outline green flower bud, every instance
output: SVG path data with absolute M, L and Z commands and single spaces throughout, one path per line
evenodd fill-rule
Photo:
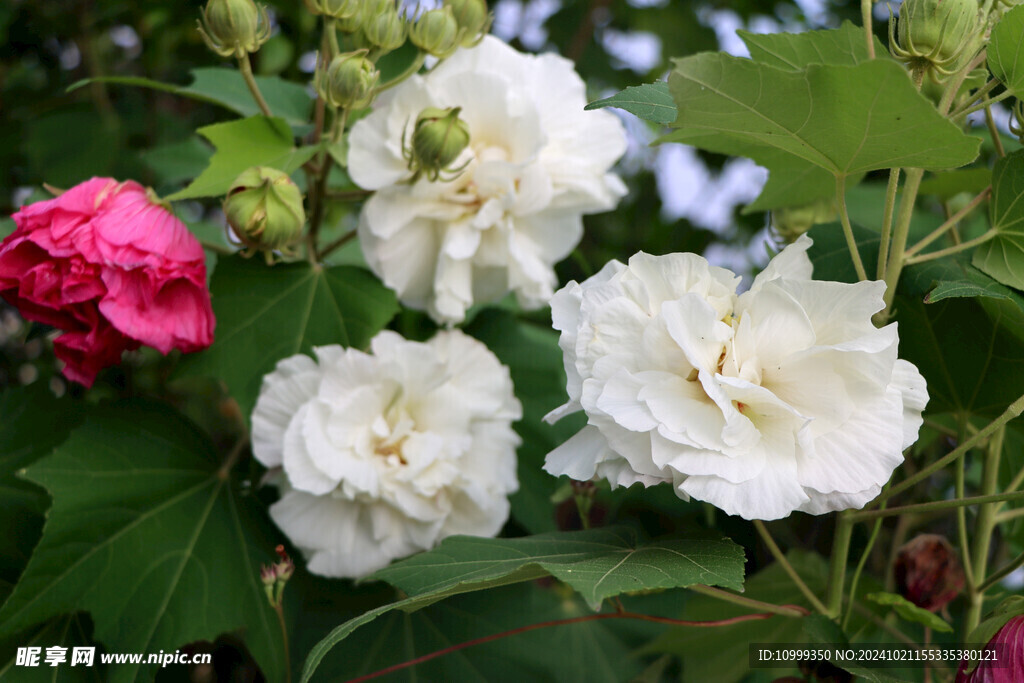
M 445 5 L 451 8 L 454 16 L 461 32 L 460 44 L 464 47 L 471 47 L 479 43 L 490 28 L 493 16 L 489 14 L 485 0 L 445 0 Z
M 328 104 L 336 108 L 362 108 L 368 106 L 374 95 L 374 91 L 380 75 L 373 62 L 366 57 L 368 51 L 364 49 L 335 56 L 325 70 L 317 72 L 315 83 L 318 92 Z
M 210 0 L 202 12 L 203 16 L 198 29 L 208 47 L 222 57 L 241 57 L 249 53 L 255 53 L 270 37 L 270 24 L 265 7 L 258 6 L 251 0 Z
M 411 28 L 409 32 L 410 40 L 420 49 L 432 55 L 443 59 L 453 54 L 458 47 L 461 37 L 460 29 L 450 6 L 424 12 Z
M 957 70 L 980 49 L 982 40 L 979 29 L 979 8 L 977 0 L 905 0 L 900 9 L 898 24 L 898 44 L 895 39 L 893 27 L 894 20 L 890 18 L 889 31 L 890 48 L 895 57 L 908 62 L 913 70 L 933 70 L 945 76 Z
M 223 205 L 223 210 L 234 233 L 247 245 L 262 250 L 276 250 L 288 246 L 297 240 L 301 234 L 305 219 L 301 192 L 287 174 L 269 167 L 250 167 L 236 178 L 228 192 Z
M 441 109 L 432 107 L 423 110 L 418 117 L 413 130 L 411 145 L 402 152 L 409 163 L 409 167 L 414 173 L 414 179 L 422 173 L 431 181 L 437 181 L 443 172 L 458 174 L 465 166 L 455 169 L 449 168 L 467 146 L 470 140 L 469 126 L 458 117 L 462 108 Z
M 310 12 L 316 15 L 322 15 L 337 19 L 350 19 L 358 15 L 361 4 L 360 0 L 305 0 L 305 3 Z
M 406 21 L 392 8 L 375 16 L 367 18 L 363 25 L 363 33 L 367 41 L 372 45 L 386 52 L 395 50 L 404 44 L 407 36 L 407 28 Z
M 818 200 L 806 205 L 785 208 L 774 210 L 771 215 L 773 229 L 780 239 L 787 244 L 795 242 L 798 237 L 806 232 L 816 224 L 828 222 L 835 218 L 836 211 L 832 198 Z

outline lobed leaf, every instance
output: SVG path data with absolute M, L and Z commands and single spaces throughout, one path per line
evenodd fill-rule
M 736 32 L 747 46 L 754 61 L 769 66 L 790 71 L 801 71 L 810 64 L 854 65 L 870 60 L 864 36 L 864 30 L 849 21 L 844 21 L 840 28 L 829 30 L 817 30 L 798 33 L 753 33 L 743 30 Z M 875 54 L 884 54 L 886 49 L 874 36 Z
M 1024 32 L 1024 6 L 1018 6 L 1006 12 L 992 30 L 989 42 L 986 49 L 988 66 L 993 75 L 1018 97 L 1024 96 L 1024 41 L 1020 40 Z
M 990 214 L 992 228 L 998 233 L 994 238 L 978 246 L 974 252 L 973 265 L 1005 285 L 1024 290 L 1024 149 L 998 159 L 993 169 Z

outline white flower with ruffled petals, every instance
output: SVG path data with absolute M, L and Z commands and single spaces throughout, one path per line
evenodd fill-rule
M 585 111 L 585 86 L 569 61 L 552 53 L 536 56 L 519 53 L 490 35 L 477 46 L 459 51 L 424 76 L 414 76 L 380 97 L 377 110 L 355 124 L 349 138 L 348 171 L 358 186 L 376 192 L 367 202 L 360 216 L 359 239 L 368 264 L 408 307 L 427 310 L 437 322 L 455 323 L 464 319 L 467 308 L 475 302 L 493 301 L 513 291 L 524 308 L 544 307 L 558 284 L 552 266 L 567 256 L 582 238 L 582 215 L 610 210 L 626 192 L 622 180 L 608 171 L 627 149 L 623 126 L 611 112 Z M 421 178 L 409 185 L 410 171 L 402 150 L 420 113 L 427 108 L 461 107 L 460 117 L 468 126 L 471 141 L 451 167 L 467 166 L 454 180 Z
M 391 560 L 431 548 L 449 534 L 495 536 L 510 513 L 507 496 L 518 489 L 515 451 L 520 441 L 510 424 L 521 417 L 521 407 L 514 395 L 509 372 L 483 344 L 458 331 L 442 331 L 427 343 L 408 341 L 386 330 L 372 340 L 370 354 L 336 345 L 315 348 L 317 360 L 301 354 L 282 360 L 264 380 L 252 418 L 253 452 L 257 459 L 275 473 L 271 478 L 280 486 L 281 499 L 270 507 L 270 516 L 307 558 L 310 572 L 333 577 L 361 577 L 387 565 Z
M 693 254 L 634 255 L 627 266 L 614 261 L 582 284 L 572 282 L 552 297 L 554 327 L 561 332 L 570 401 L 547 416 L 549 422 L 582 408 L 589 425 L 547 456 L 545 470 L 581 480 L 604 477 L 614 486 L 671 482 L 680 498 L 691 496 L 748 519 L 776 520 L 798 510 L 815 514 L 860 507 L 876 496 L 903 458 L 902 451 L 916 441 L 928 397 L 925 382 L 913 364 L 897 358 L 897 324 L 875 329 L 870 316 L 883 308 L 884 282 L 839 283 L 811 280 L 812 266 L 806 252 L 812 241 L 805 236 L 776 256 L 745 294 L 734 294 L 739 278 Z

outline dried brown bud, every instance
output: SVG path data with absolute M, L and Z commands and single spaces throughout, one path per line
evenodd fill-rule
M 916 537 L 902 547 L 897 557 L 894 569 L 898 592 L 917 606 L 934 612 L 940 609 L 955 598 L 965 584 L 964 572 L 956 552 L 944 536 L 933 534 L 925 534 Z

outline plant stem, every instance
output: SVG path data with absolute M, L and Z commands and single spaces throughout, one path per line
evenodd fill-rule
M 379 93 L 389 89 L 399 84 L 418 72 L 424 63 L 427 53 L 420 51 L 417 56 L 409 66 L 400 74 L 394 78 L 377 87 L 375 92 Z
M 321 154 L 320 164 L 310 199 L 311 206 L 310 227 L 307 237 L 307 255 L 310 262 L 316 264 L 321 257 L 317 245 L 319 233 L 325 211 L 327 182 L 331 166 L 331 156 L 325 149 Z M 344 133 L 348 115 L 348 108 L 337 110 L 332 126 L 329 139 L 331 143 L 337 142 Z
M 857 597 L 856 593 L 860 577 L 879 534 L 883 521 L 880 517 L 875 522 L 867 544 L 863 552 L 853 575 L 851 579 L 849 597 L 849 604 L 842 621 L 842 628 L 845 632 L 848 626 Z
M 324 258 L 337 249 L 343 246 L 357 236 L 357 230 L 353 230 L 348 232 L 329 244 L 319 251 L 319 258 Z
M 911 220 L 920 184 L 924 171 L 919 168 L 906 169 L 906 181 L 904 185 L 886 269 L 885 281 L 886 289 L 884 295 L 885 309 L 879 315 L 879 321 L 887 321 L 896 292 L 896 286 L 904 264 L 903 259 L 910 228 Z
M 850 511 L 843 511 L 838 514 L 830 561 L 827 598 L 827 615 L 834 620 L 841 615 L 843 592 L 845 581 L 845 574 L 853 528 L 853 520 Z
M 286 682 L 291 683 L 292 678 L 291 674 L 290 653 L 288 634 L 283 613 L 283 608 L 280 601 L 275 604 L 273 608 L 276 614 L 281 632 L 285 662 L 286 672 Z
M 225 246 L 205 241 L 200 241 L 201 246 L 206 250 L 221 255 L 231 255 L 235 253 L 235 250 Z
M 1024 508 L 1019 508 L 1010 510 L 996 514 L 997 523 L 1003 523 L 1024 516 Z
M 961 455 L 982 442 L 1004 425 L 1024 412 L 1024 394 L 1012 402 L 1003 413 L 951 452 L 889 490 L 879 495 L 874 501 L 870 502 L 868 506 L 878 505 L 882 502 L 906 490 L 956 460 Z M 856 514 L 862 515 L 863 511 Z
M 328 46 L 331 53 L 325 57 L 325 65 L 330 63 L 332 59 L 340 53 L 337 35 L 336 21 L 333 17 L 325 16 L 323 30 L 326 37 Z
M 951 118 L 956 119 L 960 119 L 967 116 L 972 113 L 985 109 L 996 103 L 1014 95 L 1010 90 L 1006 90 L 994 97 L 983 100 L 968 108 L 957 111 Z
M 262 95 L 256 82 L 253 73 L 248 53 L 244 53 L 238 59 L 240 70 L 248 88 L 253 97 L 263 114 L 268 117 L 274 116 Z
M 701 585 L 688 586 L 692 591 L 703 595 L 746 607 L 783 616 L 794 617 L 803 617 L 809 615 L 810 611 L 798 605 L 787 605 L 781 606 L 749 598 L 717 588 Z
M 222 481 L 226 481 L 230 475 L 230 471 L 239 459 L 245 448 L 249 443 L 249 435 L 247 429 L 241 438 L 234 445 L 219 468 L 216 473 L 217 478 Z
M 973 558 L 973 575 L 979 580 L 986 575 L 988 558 L 992 535 L 996 525 L 995 514 L 996 510 L 995 505 L 988 503 L 979 507 L 975 530 L 976 539 Z M 984 495 L 978 498 L 991 497 L 998 487 L 998 473 L 1005 433 L 1005 424 L 995 432 L 988 445 L 984 466 L 981 491 Z M 969 606 L 966 617 L 964 633 L 969 634 L 980 623 L 984 597 L 984 593 L 979 586 L 968 584 Z M 1012 492 L 1001 496 L 1016 496 L 1024 499 L 1024 492 Z
M 845 197 L 845 175 L 836 175 L 836 196 L 840 219 L 842 226 L 845 239 L 859 280 L 862 281 L 867 280 L 866 272 L 853 233 L 847 209 Z
M 407 668 L 467 648 L 526 632 L 544 628 L 609 619 L 633 619 L 677 626 L 708 627 L 726 626 L 746 621 L 772 618 L 773 614 L 769 613 L 744 615 L 726 619 L 711 621 L 691 621 L 626 612 L 615 612 L 611 613 L 594 614 L 537 623 L 466 641 L 365 675 L 350 679 L 347 683 L 359 683 Z
M 982 50 L 979 54 L 961 69 L 950 79 L 939 103 L 938 110 L 942 115 L 949 115 L 948 118 L 954 119 L 958 117 L 960 113 L 949 114 L 953 102 L 968 74 L 984 62 L 987 56 L 986 51 Z M 969 101 L 972 101 L 978 97 L 983 97 L 990 89 L 989 85 L 990 81 L 977 92 Z
M 1024 469 L 1021 469 L 1014 477 L 1004 490 L 1006 492 L 1016 491 L 1021 485 L 1024 481 Z M 1001 505 L 997 505 L 997 510 L 1003 506 Z
M 991 192 L 991 186 L 988 186 L 965 206 L 927 236 L 914 245 L 905 252 L 905 257 L 909 259 L 940 237 L 946 232 L 952 228 L 976 207 L 988 198 Z
M 986 107 L 985 110 L 986 125 L 988 129 L 995 148 L 997 153 L 1000 158 L 1005 157 L 1005 150 L 1001 138 L 1001 136 L 995 123 L 990 107 Z
M 884 279 L 892 233 L 892 223 L 895 206 L 895 202 L 901 168 L 890 168 L 883 217 L 882 230 L 877 263 L 876 279 Z
M 1024 553 L 1023 553 L 987 578 L 978 588 L 978 592 L 982 594 L 995 585 L 1004 578 L 1016 570 L 1024 565 Z
M 925 262 L 967 250 L 972 248 L 992 239 L 998 235 L 998 229 L 992 228 L 982 235 L 978 237 L 947 248 L 925 254 L 919 255 L 905 259 L 903 264 L 908 265 Z
M 971 556 L 967 531 L 966 510 L 965 506 L 956 509 L 957 517 L 957 523 L 961 557 L 964 558 L 963 565 L 967 585 L 975 585 L 975 580 L 973 574 L 973 569 L 969 560 Z M 966 455 L 962 455 L 955 464 L 955 498 L 960 499 L 965 498 L 965 465 Z M 959 421 L 958 443 L 965 441 L 967 416 L 961 413 Z
M 1024 500 L 1024 492 L 1012 492 L 977 496 L 960 499 L 954 499 L 915 504 L 885 509 L 852 512 L 855 521 L 864 521 L 881 517 L 899 515 L 907 513 L 935 511 L 953 509 L 960 506 L 981 505 L 1003 501 L 1011 501 Z M 979 545 L 988 545 L 988 539 L 979 539 Z
M 873 6 L 873 0 L 861 0 L 861 18 L 866 40 L 867 48 L 869 59 L 876 59 L 872 28 L 873 18 L 872 12 Z
M 753 524 L 770 552 L 803 595 L 807 598 L 814 609 L 823 614 L 828 614 L 826 607 L 797 573 L 781 551 L 762 521 L 754 519 Z

